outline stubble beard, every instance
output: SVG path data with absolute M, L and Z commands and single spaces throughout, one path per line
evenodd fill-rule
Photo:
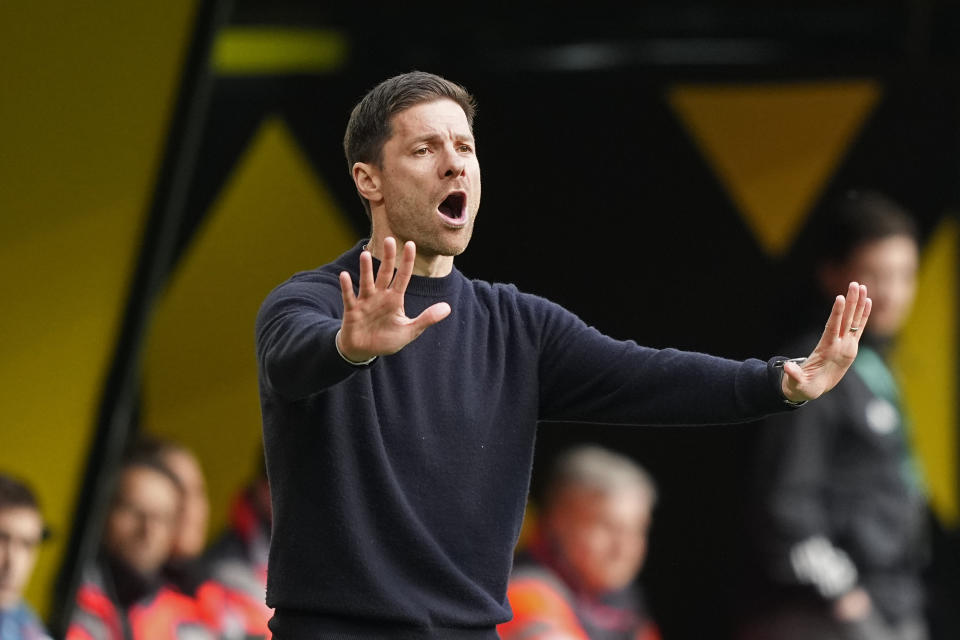
M 437 213 L 428 203 L 418 202 L 413 198 L 405 197 L 397 201 L 392 211 L 387 215 L 392 231 L 404 241 L 411 240 L 416 244 L 418 255 L 426 257 L 443 256 L 458 256 L 464 252 L 471 240 L 476 213 L 475 209 L 468 211 L 469 219 L 466 226 L 458 230 L 444 226 Z

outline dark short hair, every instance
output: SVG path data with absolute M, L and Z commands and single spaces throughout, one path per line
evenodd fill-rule
M 166 443 L 162 443 L 155 449 L 153 442 L 138 441 L 125 455 L 120 466 L 118 477 L 129 470 L 138 469 L 145 469 L 153 471 L 168 479 L 174 486 L 178 494 L 183 495 L 185 490 L 180 480 L 163 461 L 162 456 L 164 451 L 171 451 L 176 448 L 164 449 Z M 115 488 L 114 499 L 119 498 L 119 483 Z
M 413 71 L 386 79 L 369 91 L 353 109 L 345 133 L 343 143 L 348 169 L 352 173 L 353 165 L 357 162 L 373 163 L 379 166 L 382 160 L 383 147 L 392 134 L 391 119 L 397 114 L 416 105 L 440 99 L 450 99 L 462 108 L 472 131 L 476 107 L 475 100 L 464 87 L 434 74 L 418 71 Z M 360 196 L 369 218 L 370 214 L 369 202 Z
M 180 453 L 193 454 L 187 447 L 175 441 L 166 439 L 150 434 L 143 434 L 136 440 L 127 453 L 127 457 L 132 459 L 153 458 L 162 462 L 167 455 L 174 453 Z
M 24 507 L 33 509 L 39 512 L 39 504 L 33 492 L 24 482 L 4 473 L 0 473 L 0 510 L 19 507 Z
M 17 508 L 26 508 L 35 511 L 42 518 L 40 507 L 35 495 L 26 483 L 5 473 L 0 473 L 0 511 Z M 51 533 L 44 522 L 42 539 L 47 539 Z
M 859 247 L 893 236 L 906 236 L 918 243 L 919 232 L 913 217 L 902 207 L 887 196 L 872 190 L 851 190 L 829 201 L 824 211 L 824 224 L 816 252 L 817 261 L 822 264 L 843 264 Z

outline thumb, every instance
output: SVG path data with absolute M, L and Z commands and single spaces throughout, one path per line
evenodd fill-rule
M 794 383 L 799 384 L 804 381 L 803 371 L 800 365 L 795 362 L 788 361 L 784 363 L 783 368 L 784 374 L 788 376 Z
M 446 318 L 451 312 L 451 308 L 449 304 L 445 302 L 439 302 L 427 308 L 413 320 L 413 324 L 417 331 L 420 332 Z

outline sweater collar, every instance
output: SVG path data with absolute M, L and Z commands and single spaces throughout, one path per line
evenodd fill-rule
M 405 294 L 431 298 L 450 296 L 457 290 L 458 284 L 464 277 L 454 266 L 448 275 L 441 277 L 433 277 L 412 275 Z M 362 239 L 353 248 L 341 257 L 341 265 L 350 274 L 355 286 L 359 281 L 359 256 L 370 239 Z M 374 276 L 379 271 L 380 261 L 373 257 Z

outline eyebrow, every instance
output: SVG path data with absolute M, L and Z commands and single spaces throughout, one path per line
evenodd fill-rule
M 413 138 L 411 144 L 414 144 L 426 142 L 434 142 L 445 139 L 445 135 L 438 133 L 424 134 L 426 135 L 417 136 Z M 474 136 L 471 134 L 455 133 L 454 138 L 459 141 L 464 141 L 474 143 L 475 141 Z

